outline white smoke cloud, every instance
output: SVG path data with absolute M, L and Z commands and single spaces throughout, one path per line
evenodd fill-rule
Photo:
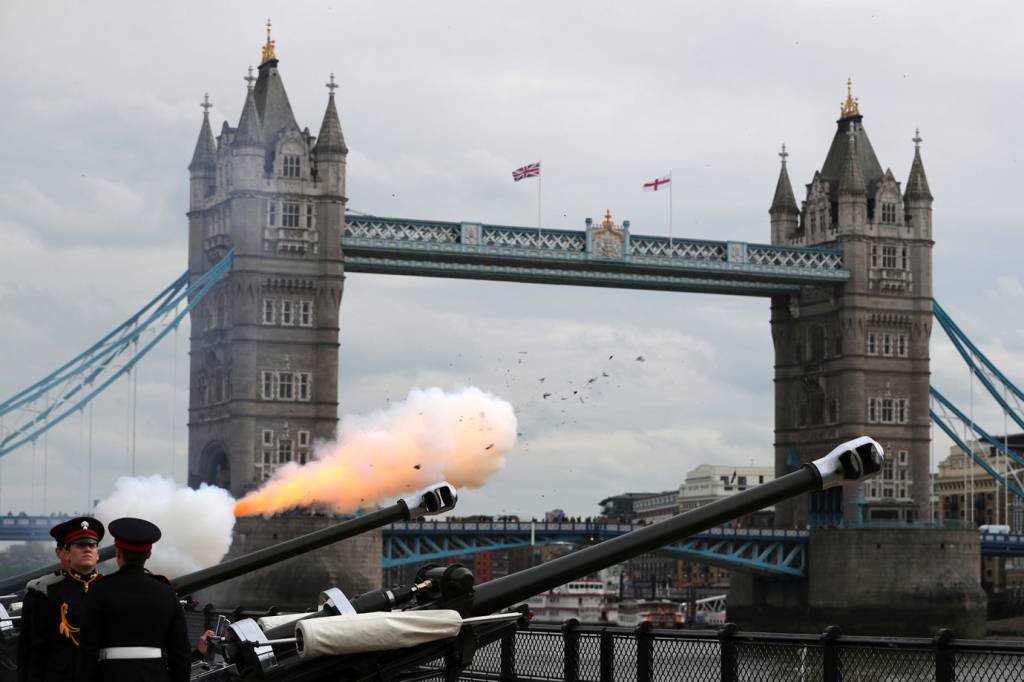
M 506 455 L 516 442 L 517 421 L 510 403 L 473 387 L 449 393 L 434 388 L 412 390 L 405 401 L 375 414 L 343 417 L 337 442 L 316 444 L 315 460 L 304 466 L 292 463 L 280 468 L 266 485 L 236 503 L 226 489 L 204 485 L 197 490 L 178 486 L 171 480 L 158 476 L 118 479 L 110 496 L 99 503 L 94 513 L 105 525 L 116 518 L 128 516 L 146 519 L 159 526 L 163 534 L 146 566 L 152 571 L 173 578 L 219 563 L 230 547 L 236 514 L 269 514 L 291 508 L 317 506 L 345 512 L 368 507 L 438 481 L 447 480 L 458 488 L 480 488 L 493 473 L 504 467 Z
M 296 507 L 323 506 L 342 513 L 364 508 L 441 480 L 447 480 L 458 488 L 481 487 L 491 475 L 504 467 L 506 455 L 516 443 L 517 422 L 512 405 L 473 386 L 449 393 L 437 388 L 411 390 L 405 401 L 368 416 L 348 416 L 341 421 L 337 442 L 319 444 L 315 449 L 315 461 L 303 466 L 293 463 L 280 468 L 266 484 L 238 502 L 234 512 L 239 515 L 268 514 Z
M 153 546 L 151 559 L 147 563 L 147 569 L 172 578 L 216 564 L 222 559 L 230 547 L 235 519 L 233 512 L 235 501 L 225 489 L 203 485 L 197 490 L 186 487 L 178 487 L 172 480 L 157 476 L 141 478 L 122 477 L 116 481 L 112 494 L 97 505 L 94 515 L 106 525 L 114 519 L 127 516 L 145 519 L 156 524 L 162 530 L 162 539 Z

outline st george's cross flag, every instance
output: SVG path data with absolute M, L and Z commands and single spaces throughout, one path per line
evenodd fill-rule
M 669 184 L 671 181 L 671 176 L 664 176 L 643 184 L 643 191 L 657 191 L 664 186 Z
M 512 174 L 515 182 L 517 182 L 526 178 L 538 176 L 540 175 L 540 162 L 530 164 L 514 170 Z

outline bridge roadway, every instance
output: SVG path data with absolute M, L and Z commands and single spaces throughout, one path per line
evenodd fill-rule
M 342 240 L 346 272 L 359 272 L 610 287 L 764 296 L 798 294 L 802 285 L 836 284 L 850 279 L 840 250 L 820 248 L 796 248 L 732 241 L 715 241 L 631 235 L 628 220 L 622 226 L 599 224 L 580 231 L 492 225 L 477 223 L 429 221 L 348 214 Z
M 593 522 L 460 522 L 423 520 L 418 522 L 392 524 L 383 528 L 383 568 L 436 561 L 488 551 L 501 551 L 554 544 L 588 545 L 621 535 L 641 526 Z M 719 527 L 662 548 L 659 554 L 709 563 L 735 570 L 783 575 L 802 576 L 806 568 L 809 531 L 797 530 Z M 49 528 L 71 517 L 9 515 L 0 517 L 0 541 L 50 541 Z M 1024 534 L 981 533 L 981 547 L 983 555 L 1024 557 Z

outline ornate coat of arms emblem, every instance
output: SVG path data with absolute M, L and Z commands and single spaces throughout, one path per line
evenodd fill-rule
M 605 220 L 599 225 L 591 227 L 590 239 L 592 250 L 592 257 L 611 260 L 622 260 L 625 256 L 625 235 L 623 229 L 612 221 L 610 210 L 606 210 Z

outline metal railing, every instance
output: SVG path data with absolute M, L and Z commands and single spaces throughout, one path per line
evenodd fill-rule
M 797 635 L 741 632 L 733 623 L 716 630 L 658 630 L 645 623 L 634 629 L 580 625 L 571 619 L 561 626 L 536 625 L 477 650 L 472 664 L 460 673 L 446 669 L 441 659 L 415 679 L 448 680 L 493 680 L 530 682 L 552 680 L 591 682 L 735 682 L 795 680 L 801 682 L 824 682 L 882 680 L 889 682 L 980 682 L 1024 679 L 1024 641 L 957 640 L 951 630 L 940 630 L 934 638 L 885 638 L 842 635 L 834 625 L 820 635 Z

